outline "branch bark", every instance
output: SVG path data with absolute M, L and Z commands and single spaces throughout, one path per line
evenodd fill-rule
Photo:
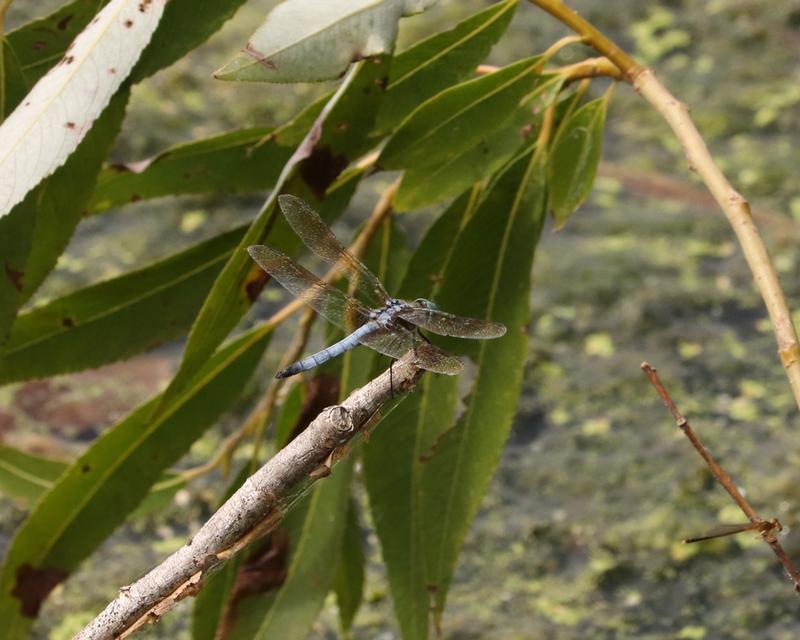
M 366 432 L 373 418 L 387 401 L 414 388 L 423 371 L 415 366 L 413 352 L 394 363 L 391 368 L 352 394 L 341 404 L 327 408 L 300 434 L 248 479 L 232 497 L 215 513 L 185 545 L 136 582 L 120 589 L 118 596 L 91 622 L 75 636 L 75 640 L 110 640 L 126 637 L 144 626 L 155 622 L 181 599 L 198 594 L 209 574 L 249 544 L 273 530 L 280 522 L 283 516 L 314 482 L 329 475 L 332 464 L 347 453 L 347 444 Z
M 670 126 L 683 149 L 690 169 L 697 172 L 726 216 L 736 235 L 772 322 L 779 353 L 797 404 L 800 408 L 800 345 L 786 300 L 768 253 L 753 219 L 748 202 L 728 181 L 714 161 L 703 139 L 690 117 L 688 107 L 674 97 L 656 77 L 653 71 L 642 66 L 561 0 L 530 0 L 582 36 L 585 43 L 616 64 L 634 89 L 658 111 Z

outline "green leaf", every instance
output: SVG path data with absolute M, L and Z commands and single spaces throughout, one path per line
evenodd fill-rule
M 177 461 L 202 434 L 236 400 L 259 360 L 268 341 L 269 333 L 261 326 L 246 333 L 219 350 L 179 396 L 155 419 L 150 418 L 159 399 L 155 397 L 105 433 L 78 458 L 42 498 L 16 533 L 7 551 L 0 581 L 0 637 L 10 640 L 24 637 L 47 593 L 66 577 L 114 531 L 143 499 L 165 469 Z
M 3 494 L 18 500 L 29 506 L 45 491 L 51 487 L 53 483 L 69 465 L 65 462 L 35 456 L 0 444 L 0 489 Z
M 393 49 L 400 17 L 423 11 L 436 0 L 343 0 L 311 4 L 303 0 L 286 0 L 272 10 L 241 52 L 213 75 L 221 80 L 276 82 L 312 82 L 334 79 L 341 76 L 352 62 L 365 58 L 390 53 Z
M 273 136 L 264 142 L 271 130 L 263 128 L 240 130 L 169 148 L 150 160 L 132 165 L 112 165 L 103 169 L 98 178 L 94 193 L 88 205 L 89 213 L 96 213 L 133 202 L 166 196 L 204 193 L 229 194 L 253 192 L 271 188 L 292 152 L 290 148 L 279 145 Z
M 347 514 L 339 558 L 339 564 L 334 583 L 334 588 L 337 600 L 341 629 L 345 635 L 352 626 L 355 616 L 362 601 L 365 576 L 365 564 L 363 534 L 358 516 L 358 511 L 355 501 L 351 498 L 348 503 Z
M 68 242 L 81 216 L 94 184 L 99 169 L 121 126 L 129 92 L 123 91 L 117 95 L 67 162 L 32 192 L 7 216 L 0 219 L 0 255 L 3 261 L 3 270 L 0 274 L 0 344 L 5 339 L 18 307 L 30 297 L 52 268 Z
M 313 126 L 308 138 L 298 147 L 303 153 L 293 155 L 284 168 L 273 190 L 242 240 L 234 253 L 215 282 L 191 329 L 180 368 L 164 395 L 167 400 L 177 394 L 249 308 L 260 289 L 247 285 L 253 282 L 264 282 L 263 273 L 244 250 L 248 245 L 265 243 L 278 216 L 275 204 L 278 194 L 290 186 L 295 193 L 303 186 L 321 198 L 342 170 L 368 146 L 367 136 L 384 93 L 381 79 L 386 77 L 388 59 L 358 63 L 353 69 Z M 329 194 L 321 213 L 339 212 L 348 200 L 357 181 L 353 179 Z
M 380 540 L 383 558 L 387 568 L 394 607 L 404 638 L 419 640 L 427 638 L 430 602 L 425 573 L 420 506 L 421 457 L 441 431 L 451 425 L 458 396 L 458 380 L 450 377 L 426 375 L 415 393 L 405 399 L 381 420 L 381 424 L 372 432 L 364 450 L 364 476 L 375 530 Z M 426 234 L 412 258 L 399 297 L 434 297 L 438 282 L 456 244 L 455 240 L 471 211 L 471 198 L 467 193 L 447 209 Z
M 498 128 L 515 113 L 523 98 L 531 92 L 540 76 L 537 71 L 542 59 L 538 56 L 520 61 L 485 76 L 468 81 L 447 89 L 426 101 L 401 124 L 382 151 L 377 163 L 383 169 L 401 169 L 411 167 L 432 167 L 458 156 L 476 144 L 490 132 Z
M 385 101 L 379 114 L 376 129 L 381 132 L 389 132 L 420 104 L 444 88 L 470 77 L 508 27 L 517 5 L 517 0 L 505 0 L 490 6 L 458 24 L 453 29 L 436 34 L 395 55 Z
M 557 228 L 562 227 L 570 216 L 588 196 L 592 187 L 601 155 L 602 141 L 609 97 L 605 96 L 584 105 L 578 109 L 561 125 L 552 145 L 548 179 L 550 191 L 550 202 Z
M 555 100 L 563 83 L 563 78 L 559 76 L 549 78 L 542 76 L 537 88 L 525 99 L 512 117 L 495 130 L 487 130 L 484 136 L 462 154 L 452 157 L 436 166 L 426 167 L 411 166 L 406 170 L 395 200 L 397 211 L 405 211 L 428 206 L 460 194 L 473 183 L 493 174 L 504 165 L 518 152 L 528 139 L 535 137 L 540 123 L 539 115 Z
M 446 271 L 437 302 L 442 308 L 455 313 L 503 322 L 509 330 L 504 337 L 496 340 L 464 341 L 461 350 L 469 353 L 478 369 L 464 412 L 454 427 L 441 435 L 425 458 L 420 489 L 426 576 L 440 615 L 457 558 L 470 524 L 478 509 L 509 433 L 520 393 L 528 340 L 526 330 L 529 319 L 530 275 L 534 253 L 546 213 L 545 154 L 534 150 L 512 161 L 497 180 L 461 233 Z M 458 346 L 454 340 L 445 340 L 446 349 L 454 350 Z
M 58 479 L 70 466 L 69 462 L 40 457 L 13 448 L 0 445 L 0 489 L 4 494 L 20 501 L 29 510 L 36 500 L 53 486 Z M 134 513 L 134 516 L 143 515 L 164 506 L 185 483 L 176 474 L 165 474 L 152 488 L 150 492 Z
M 245 232 L 245 228 L 241 227 L 206 241 L 146 267 L 82 289 L 22 314 L 15 323 L 8 343 L 0 355 L 0 384 L 91 368 L 129 357 L 163 342 L 178 338 L 186 332 L 215 278 Z

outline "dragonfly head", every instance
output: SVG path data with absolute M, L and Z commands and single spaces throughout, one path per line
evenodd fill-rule
M 423 298 L 416 298 L 413 302 L 414 306 L 421 308 L 429 309 L 434 310 L 438 310 L 438 306 L 433 302 L 427 299 Z

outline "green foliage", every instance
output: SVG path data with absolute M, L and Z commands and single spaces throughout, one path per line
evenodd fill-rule
M 585 104 L 568 117 L 559 130 L 553 144 L 549 166 L 550 204 L 558 227 L 563 226 L 568 218 L 589 195 L 599 163 L 608 101 L 608 96 Z
M 110 163 L 109 157 L 124 119 L 131 86 L 183 57 L 221 27 L 244 0 L 171 0 L 157 29 L 130 76 L 69 159 L 0 222 L 0 384 L 79 371 L 127 358 L 188 334 L 182 361 L 166 389 L 110 428 L 71 463 L 54 462 L 0 447 L 0 488 L 31 508 L 8 548 L 0 581 L 0 629 L 4 638 L 23 638 L 47 593 L 77 569 L 128 517 L 161 511 L 186 480 L 169 468 L 236 402 L 268 344 L 273 325 L 243 320 L 268 280 L 243 249 L 263 241 L 293 255 L 301 244 L 274 205 L 280 192 L 308 199 L 329 225 L 338 219 L 369 172 L 404 171 L 392 208 L 405 212 L 449 201 L 413 251 L 406 240 L 418 231 L 413 216 L 389 218 L 374 236 L 364 259 L 392 292 L 404 298 L 431 297 L 446 311 L 505 323 L 509 334 L 494 341 L 433 340 L 445 349 L 471 359 L 467 388 L 455 378 L 426 374 L 415 393 L 383 411 L 381 423 L 363 450 L 358 447 L 291 510 L 271 540 L 280 562 L 272 583 L 255 595 L 242 594 L 238 579 L 259 552 L 257 543 L 210 578 L 194 609 L 193 638 L 211 640 L 224 630 L 230 638 L 305 638 L 331 592 L 335 592 L 342 631 L 349 632 L 365 593 L 364 521 L 373 524 L 381 545 L 398 622 L 404 639 L 428 638 L 432 610 L 438 623 L 461 547 L 499 459 L 517 407 L 527 346 L 530 271 L 549 199 L 559 225 L 586 199 L 597 171 L 608 97 L 578 106 L 565 117 L 553 107 L 564 96 L 565 76 L 542 72 L 543 56 L 531 56 L 474 79 L 473 72 L 508 29 L 518 2 L 502 0 L 392 56 L 399 17 L 429 4 L 428 0 L 376 2 L 374 20 L 348 14 L 306 38 L 296 38 L 312 21 L 281 31 L 286 46 L 255 62 L 252 52 L 273 44 L 261 39 L 285 17 L 279 8 L 253 38 L 249 51 L 224 68 L 226 79 L 304 82 L 348 72 L 335 90 L 317 99 L 284 124 L 205 135 L 165 149 L 145 162 Z M 271 190 L 253 219 L 232 229 L 219 222 L 212 236 L 145 266 L 44 299 L 34 297 L 80 223 L 101 224 L 113 216 L 95 217 L 139 201 L 167 208 L 174 196 L 204 197 L 206 202 L 236 203 L 230 196 Z M 59 59 L 104 3 L 77 0 L 4 36 L 2 78 L 5 116 Z M 338 377 L 343 398 L 386 364 L 371 351 L 360 348 L 324 368 L 324 374 Z M 280 398 L 272 444 L 288 442 L 314 390 L 299 383 Z M 552 141 L 541 126 L 546 111 L 557 114 Z M 362 478 L 369 498 L 369 515 L 359 517 Z M 247 478 L 248 464 L 228 486 L 228 496 Z M 119 218 L 148 215 L 144 206 Z M 359 199 L 378 183 L 365 180 Z M 355 470 L 363 452 L 364 478 Z
M 141 269 L 101 283 L 90 286 L 22 314 L 14 325 L 10 338 L 0 359 L 0 384 L 37 377 L 43 377 L 100 366 L 141 352 L 161 343 L 184 335 L 205 298 L 212 283 L 245 231 L 240 228 L 203 242 L 175 255 Z

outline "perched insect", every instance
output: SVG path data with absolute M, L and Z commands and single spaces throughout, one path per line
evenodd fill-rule
M 281 195 L 278 199 L 280 207 L 291 226 L 307 247 L 321 258 L 335 265 L 352 279 L 364 303 L 326 283 L 282 253 L 265 245 L 248 246 L 249 255 L 269 274 L 292 294 L 302 300 L 330 322 L 351 333 L 338 342 L 279 371 L 275 377 L 284 378 L 311 369 L 361 344 L 393 358 L 399 358 L 413 349 L 418 367 L 438 373 L 456 375 L 464 369 L 460 360 L 424 340 L 416 329 L 420 328 L 439 335 L 463 338 L 485 339 L 502 337 L 506 331 L 505 325 L 480 319 L 457 316 L 439 310 L 433 302 L 422 298 L 410 302 L 390 297 L 379 280 L 362 262 L 344 248 L 318 214 L 301 199 L 290 195 Z
M 773 518 L 769 520 L 758 520 L 743 524 L 722 524 L 712 528 L 702 536 L 684 539 L 685 544 L 703 541 L 736 534 L 748 531 L 755 531 L 764 537 L 783 530 L 783 527 L 777 519 Z

